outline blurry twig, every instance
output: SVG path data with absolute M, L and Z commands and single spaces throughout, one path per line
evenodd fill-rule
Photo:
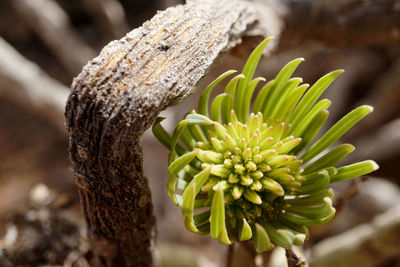
M 37 0 L 33 1 L 29 0 L 9 0 L 28 27 L 31 27 L 32 29 L 50 49 L 54 55 L 58 57 L 61 62 L 71 74 L 76 75 L 81 69 L 84 64 L 91 58 L 95 56 L 95 54 L 93 50 L 83 42 L 71 26 L 68 15 L 63 11 L 56 1 L 50 0 Z
M 315 245 L 312 250 L 311 265 L 317 267 L 358 266 L 369 267 L 376 266 L 389 259 L 400 255 L 400 250 L 398 249 L 400 245 L 400 206 L 397 206 L 378 216 L 370 223 L 360 225 L 343 233 L 327 239 Z
M 310 39 L 316 40 L 331 45 L 360 45 L 364 46 L 371 45 L 390 45 L 398 44 L 400 37 L 400 24 L 399 20 L 400 12 L 398 1 L 394 0 L 380 1 L 336 0 L 338 1 L 312 1 L 301 0 L 297 1 L 287 1 L 287 7 L 289 11 L 286 17 L 286 28 L 282 35 L 282 44 L 289 46 L 300 43 Z
M 358 188 L 360 183 L 365 181 L 365 178 L 358 179 L 358 177 L 356 180 L 352 180 L 351 185 L 346 188 L 339 197 L 335 198 L 334 206 L 337 214 L 341 211 L 348 201 L 355 196 L 358 192 Z
M 63 117 L 65 102 L 69 93 L 69 89 L 51 78 L 34 63 L 26 59 L 21 55 L 11 46 L 7 42 L 0 38 L 0 81 L 1 85 L 0 95 L 4 95 L 11 98 L 16 101 L 21 103 L 26 107 L 39 113 L 57 127 L 61 132 L 65 134 L 64 117 Z
M 374 106 L 374 112 L 369 120 L 362 120 L 354 133 L 364 132 L 379 125 L 386 120 L 396 112 L 400 111 L 400 58 L 398 58 L 389 69 L 378 80 L 375 86 L 366 97 L 359 101 L 359 104 L 369 104 Z
M 119 1 L 115 0 L 83 0 L 84 3 L 88 12 L 92 15 L 97 26 L 100 32 L 104 37 L 105 41 L 109 41 L 113 39 L 120 38 L 129 31 L 129 27 L 126 23 L 126 18 L 124 10 L 122 6 Z

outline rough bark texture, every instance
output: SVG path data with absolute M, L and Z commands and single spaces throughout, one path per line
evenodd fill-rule
M 104 48 L 98 57 L 89 62 L 74 81 L 66 109 L 67 128 L 70 136 L 70 156 L 73 163 L 75 181 L 79 189 L 83 212 L 87 222 L 89 235 L 95 256 L 95 266 L 152 266 L 152 244 L 155 233 L 154 222 L 150 192 L 142 168 L 142 152 L 139 141 L 143 133 L 154 121 L 159 112 L 168 106 L 177 103 L 193 91 L 195 85 L 218 56 L 241 41 L 249 26 L 254 26 L 257 16 L 255 9 L 249 3 L 229 0 L 210 1 L 198 0 L 160 12 L 141 27 L 134 30 L 118 41 L 113 41 Z

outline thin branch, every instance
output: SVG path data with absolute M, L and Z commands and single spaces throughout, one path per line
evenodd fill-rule
M 76 75 L 81 69 L 84 64 L 91 58 L 95 56 L 94 51 L 87 45 L 81 39 L 73 29 L 70 24 L 69 17 L 55 1 L 51 0 L 37 0 L 33 1 L 29 0 L 9 0 L 17 12 L 28 26 L 33 30 L 50 49 L 55 56 L 57 56 L 60 61 L 70 73 Z
M 299 44 L 309 39 L 316 40 L 331 45 L 351 46 L 358 45 L 364 46 L 373 45 L 395 45 L 399 43 L 400 39 L 400 25 L 399 21 L 400 11 L 397 0 L 373 1 L 343 0 L 331 1 L 310 1 L 302 0 L 298 1 L 290 0 L 286 1 L 286 6 L 289 11 L 286 16 L 286 28 L 282 34 L 282 42 L 285 46 Z
M 196 84 L 204 75 L 218 56 L 240 42 L 248 27 L 256 23 L 257 13 L 250 3 L 242 1 L 222 0 L 208 0 L 206 1 L 190 1 L 186 4 L 171 8 L 159 13 L 141 27 L 134 30 L 118 41 L 113 41 L 104 48 L 99 56 L 88 63 L 72 84 L 72 91 L 66 107 L 67 126 L 70 137 L 70 156 L 73 163 L 75 181 L 78 187 L 83 211 L 88 227 L 88 233 L 93 249 L 96 266 L 152 266 L 152 246 L 155 234 L 153 210 L 147 180 L 143 175 L 142 152 L 139 141 L 145 130 L 150 127 L 161 110 L 180 101 L 193 92 Z
M 226 267 L 232 267 L 234 256 L 235 247 L 235 243 L 232 243 L 232 244 L 228 246 L 226 256 Z
M 126 23 L 126 18 L 124 10 L 120 2 L 116 0 L 83 0 L 84 3 L 88 11 L 93 17 L 95 23 L 106 41 L 122 37 L 129 29 L 128 25 Z
M 400 225 L 400 206 L 397 206 L 378 216 L 370 223 L 357 226 L 343 233 L 324 240 L 313 247 L 311 255 L 312 260 L 311 265 L 317 267 L 357 266 L 369 267 L 376 266 L 392 258 L 400 255 L 400 237 L 399 233 Z
M 2 86 L 0 88 L 0 94 L 10 98 L 20 103 L 25 107 L 43 116 L 64 134 L 66 134 L 64 123 L 64 111 L 65 103 L 68 97 L 69 89 L 50 77 L 34 63 L 28 60 L 18 53 L 14 48 L 0 37 L 0 82 Z

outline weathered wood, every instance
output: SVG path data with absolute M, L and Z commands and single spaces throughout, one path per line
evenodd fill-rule
M 239 43 L 249 26 L 254 26 L 257 18 L 256 10 L 247 2 L 227 0 L 197 0 L 160 12 L 141 27 L 134 30 L 118 41 L 113 41 L 104 48 L 99 56 L 88 63 L 74 81 L 66 109 L 67 128 L 70 135 L 70 156 L 73 163 L 75 180 L 80 194 L 82 209 L 88 225 L 88 234 L 93 248 L 96 266 L 152 266 L 152 245 L 155 234 L 151 197 L 146 178 L 143 177 L 142 152 L 139 141 L 144 131 L 151 126 L 159 112 L 167 107 L 180 101 L 191 93 L 197 83 L 220 54 Z
M 14 48 L 1 38 L 0 39 L 0 94 L 16 102 L 20 103 L 28 109 L 37 113 L 44 117 L 65 135 L 65 130 L 63 114 L 65 103 L 68 97 L 69 89 L 50 77 L 34 63 L 28 60 L 18 53 Z

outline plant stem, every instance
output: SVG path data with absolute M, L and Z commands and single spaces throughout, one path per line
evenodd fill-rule
M 305 261 L 304 259 L 300 259 L 293 251 L 292 249 L 287 249 L 286 251 L 286 255 L 288 266 L 289 267 L 301 267 L 305 266 Z
M 233 260 L 234 254 L 234 250 L 235 242 L 232 243 L 232 244 L 228 246 L 226 257 L 226 267 L 232 267 Z

